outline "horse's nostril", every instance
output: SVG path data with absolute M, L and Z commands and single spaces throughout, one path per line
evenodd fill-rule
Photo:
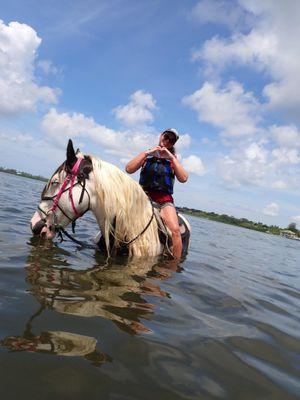
M 46 221 L 43 219 L 39 221 L 33 226 L 31 224 L 31 229 L 34 235 L 39 235 L 46 224 Z

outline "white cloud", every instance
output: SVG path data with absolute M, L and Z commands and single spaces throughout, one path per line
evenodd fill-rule
M 66 142 L 62 148 L 58 148 L 48 141 L 44 139 L 38 139 L 27 133 L 22 133 L 10 132 L 6 134 L 0 132 L 1 165 L 40 175 L 47 177 L 53 169 L 54 166 L 62 163 L 65 158 L 65 152 Z
M 226 67 L 230 66 L 243 65 L 260 71 L 264 71 L 271 81 L 265 85 L 262 92 L 266 98 L 270 108 L 288 111 L 295 119 L 299 120 L 300 93 L 298 89 L 300 85 L 300 48 L 299 44 L 300 28 L 299 20 L 300 16 L 300 1 L 288 0 L 283 2 L 271 0 L 262 1 L 250 0 L 240 0 L 239 3 L 244 13 L 251 17 L 252 28 L 249 33 L 245 34 L 234 29 L 231 36 L 227 38 L 213 37 L 193 53 L 193 59 L 204 62 L 208 71 L 213 72 L 221 71 Z
M 226 186 L 233 187 L 239 187 L 243 185 L 249 185 L 279 190 L 298 190 L 298 182 L 300 170 L 300 155 L 298 149 L 284 148 L 275 148 L 274 150 L 268 141 L 261 140 L 260 142 L 243 142 L 235 143 L 235 145 L 229 154 L 220 156 L 216 160 L 215 164 L 217 165 L 216 172 Z
M 189 106 L 197 112 L 199 121 L 207 122 L 221 129 L 222 133 L 227 136 L 233 136 L 235 137 L 251 135 L 257 132 L 257 124 L 259 120 L 258 113 L 258 104 L 255 100 L 252 92 L 245 92 L 242 86 L 236 82 L 230 81 L 224 89 L 220 89 L 214 83 L 205 82 L 202 87 L 191 95 L 183 97 L 183 104 Z
M 131 135 L 126 132 L 116 131 L 98 123 L 91 117 L 87 117 L 81 113 L 59 113 L 56 109 L 52 108 L 44 117 L 42 121 L 42 128 L 48 137 L 51 137 L 54 141 L 60 145 L 65 145 L 68 138 L 88 138 L 98 145 L 108 153 L 115 155 L 129 156 L 136 152 L 144 150 L 150 141 L 156 139 L 147 134 L 133 133 Z
M 0 140 L 8 140 L 12 142 L 23 144 L 32 143 L 34 142 L 34 138 L 30 135 L 28 134 L 20 133 L 13 135 L 8 134 L 4 133 L 0 133 Z
M 233 63 L 240 65 L 246 64 L 259 70 L 265 70 L 277 54 L 277 44 L 276 37 L 271 33 L 263 35 L 256 31 L 252 31 L 247 35 L 240 33 L 234 33 L 230 39 L 222 39 L 218 37 L 215 37 L 205 42 L 205 43 L 200 49 L 193 52 L 192 55 L 193 60 L 198 60 L 203 61 L 211 67 L 222 69 Z
M 300 132 L 296 126 L 295 125 L 281 126 L 274 125 L 269 128 L 270 133 L 272 136 L 273 140 L 274 140 L 281 146 L 279 147 L 284 147 L 291 148 L 300 147 Z
M 190 148 L 189 147 L 191 143 L 191 139 L 190 135 L 186 134 L 180 134 L 180 136 L 178 142 L 176 144 L 176 149 L 182 150 L 188 148 Z
M 283 3 L 272 0 L 239 0 L 235 2 L 202 0 L 193 8 L 192 14 L 201 23 L 225 24 L 231 32 L 222 36 L 223 31 L 217 36 L 213 36 L 192 53 L 192 59 L 201 63 L 201 71 L 208 80 L 201 88 L 191 95 L 184 98 L 183 102 L 197 112 L 199 121 L 208 123 L 215 127 L 222 137 L 223 151 L 230 150 L 222 156 L 216 157 L 217 173 L 226 185 L 237 187 L 248 184 L 278 190 L 293 190 L 299 194 L 297 183 L 300 171 L 300 133 L 297 123 L 299 121 L 300 93 L 298 89 L 300 85 L 300 48 L 298 42 L 300 31 L 300 2 L 289 0 Z M 275 115 L 277 122 L 283 116 L 289 118 L 289 123 L 281 125 L 270 124 L 267 119 Z M 259 75 L 254 94 L 245 89 L 255 77 L 248 69 Z M 240 68 L 240 78 L 247 80 L 245 85 L 236 82 L 235 73 Z M 232 82 L 228 85 L 225 80 L 229 75 Z M 235 19 L 237 14 L 245 26 Z M 269 113 L 275 110 L 276 114 Z
M 242 10 L 237 4 L 233 5 L 227 1 L 218 0 L 202 0 L 195 5 L 190 13 L 190 15 L 202 24 L 209 23 L 218 23 L 233 27 L 240 23 L 242 18 L 244 23 L 244 20 Z
M 183 167 L 185 168 L 187 172 L 190 172 L 200 176 L 203 176 L 205 173 L 205 169 L 202 161 L 201 158 L 195 155 L 191 155 L 186 158 L 183 159 L 182 162 Z
M 279 149 L 275 149 L 271 152 L 274 157 L 275 162 L 278 164 L 297 164 L 300 162 L 299 151 L 296 149 L 277 148 Z
M 261 163 L 266 163 L 268 153 L 267 152 L 262 146 L 260 146 L 256 143 L 251 143 L 250 146 L 245 149 L 245 155 L 248 160 L 255 161 Z
M 55 108 L 51 108 L 44 116 L 41 124 L 43 132 L 56 143 L 61 147 L 67 143 L 68 138 L 75 138 L 79 140 L 82 138 L 87 138 L 98 146 L 103 151 L 110 155 L 117 156 L 121 161 L 128 160 L 134 156 L 157 143 L 159 135 L 142 129 L 140 130 L 136 129 L 120 131 L 116 131 L 98 123 L 91 117 L 87 117 L 81 113 L 59 113 Z M 201 159 L 195 156 L 192 156 L 186 160 L 191 172 L 199 175 L 203 174 L 203 167 Z M 178 149 L 182 150 L 189 147 L 191 139 L 188 134 L 183 134 L 178 141 Z M 98 149 L 94 151 L 97 153 Z
M 0 114 L 12 114 L 34 110 L 38 102 L 52 103 L 56 103 L 58 91 L 46 86 L 40 86 L 36 83 L 34 73 L 34 63 L 41 40 L 30 26 L 16 22 L 12 22 L 6 25 L 0 19 Z
M 271 188 L 276 189 L 283 190 L 281 189 L 286 189 L 288 187 L 287 183 L 281 180 L 277 180 L 279 181 L 276 181 L 271 184 Z
M 118 120 L 119 120 L 127 126 L 140 126 L 153 120 L 153 115 L 152 110 L 156 110 L 156 102 L 151 94 L 146 92 L 142 90 L 138 90 L 130 96 L 130 101 L 127 105 L 121 106 L 116 107 L 113 112 Z
M 265 163 L 264 158 L 260 158 L 260 155 L 257 155 L 253 158 L 246 155 L 246 150 L 238 149 L 233 152 L 233 155 L 227 155 L 220 157 L 217 161 L 217 173 L 221 178 L 225 184 L 231 187 L 239 187 L 243 184 L 259 186 L 264 186 L 266 177 L 269 171 L 269 166 Z
M 277 203 L 273 202 L 265 206 L 266 207 L 262 210 L 263 214 L 270 216 L 278 216 L 279 212 L 279 205 Z
M 290 220 L 296 223 L 300 223 L 300 215 L 296 215 L 298 216 L 293 216 L 289 219 L 292 219 Z
M 220 156 L 215 160 L 216 169 L 216 173 L 221 179 L 225 186 L 237 188 L 243 186 L 256 186 L 270 189 L 295 191 L 294 192 L 299 194 L 299 190 L 300 156 L 298 150 L 294 149 L 268 149 L 268 143 L 264 144 L 266 145 L 255 143 L 245 146 L 241 143 L 231 150 L 229 154 Z
M 117 132 L 102 125 L 96 123 L 93 118 L 84 116 L 82 113 L 58 113 L 56 109 L 51 108 L 47 114 L 43 117 L 42 124 L 42 129 L 48 136 L 53 138 L 57 142 L 61 144 L 65 143 L 67 138 L 84 137 L 89 137 L 100 144 L 104 144 L 108 147 L 112 145 L 116 145 L 118 141 L 117 138 Z
M 49 74 L 55 75 L 59 73 L 58 67 L 57 69 L 53 64 L 52 61 L 48 60 L 41 60 L 37 62 L 37 67 L 42 70 L 45 75 L 51 75 Z

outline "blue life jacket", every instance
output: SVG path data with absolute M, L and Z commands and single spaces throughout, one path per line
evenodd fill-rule
M 144 190 L 155 190 L 164 192 L 172 194 L 173 190 L 175 175 L 173 170 L 171 166 L 171 161 L 167 159 L 154 157 L 148 157 L 145 162 L 142 168 L 139 182 Z

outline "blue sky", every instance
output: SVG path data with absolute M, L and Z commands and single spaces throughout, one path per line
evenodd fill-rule
M 300 97 L 300 59 L 299 36 L 300 2 L 296 0 L 276 1 L 240 0 L 164 1 L 113 0 L 65 1 L 12 0 L 1 6 L 0 20 L 0 165 L 48 176 L 63 159 L 68 138 L 85 153 L 91 153 L 122 168 L 131 157 L 155 144 L 159 133 L 165 128 L 175 127 L 181 134 L 177 149 L 183 164 L 189 172 L 189 182 L 175 185 L 176 204 L 284 226 L 293 221 L 300 223 L 299 189 L 300 141 L 299 115 Z

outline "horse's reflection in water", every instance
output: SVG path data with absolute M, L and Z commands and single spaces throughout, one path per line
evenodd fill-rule
M 103 258 L 98 259 L 96 253 L 96 262 L 100 261 L 98 265 L 92 268 L 76 270 L 64 267 L 68 261 L 64 255 L 62 250 L 48 242 L 46 249 L 45 244 L 32 247 L 26 267 L 26 281 L 31 284 L 29 292 L 35 296 L 41 307 L 37 313 L 30 318 L 23 335 L 6 337 L 1 343 L 12 350 L 16 350 L 43 352 L 67 356 L 83 356 L 91 361 L 94 365 L 99 365 L 103 362 L 111 360 L 107 355 L 96 348 L 96 338 L 60 331 L 49 331 L 34 335 L 31 328 L 33 319 L 42 313 L 44 309 L 50 309 L 60 313 L 84 317 L 102 317 L 111 320 L 122 330 L 132 334 L 146 333 L 151 331 L 142 321 L 149 319 L 155 308 L 148 300 L 153 296 L 165 297 L 169 294 L 162 290 L 157 283 L 159 279 L 166 279 L 172 274 L 172 270 L 177 270 L 177 263 L 160 261 L 156 258 L 124 260 L 105 262 Z
M 97 342 L 95 338 L 86 336 L 63 331 L 44 331 L 37 335 L 34 335 L 31 330 L 31 326 L 29 322 L 22 336 L 8 336 L 1 341 L 1 345 L 13 351 L 22 351 L 35 352 L 47 354 L 52 354 L 62 356 L 81 356 L 90 361 L 92 365 L 99 366 L 105 362 L 112 361 L 111 357 L 99 350 L 96 346 Z

